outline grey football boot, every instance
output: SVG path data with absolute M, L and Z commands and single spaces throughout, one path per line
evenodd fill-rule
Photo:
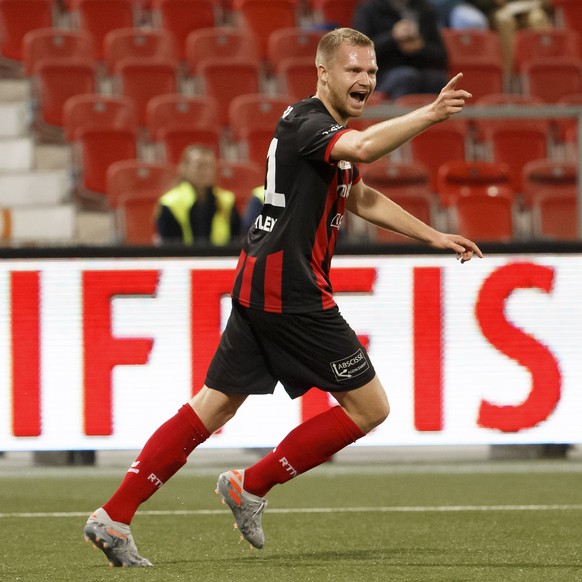
M 236 520 L 235 527 L 239 529 L 243 537 L 254 547 L 260 549 L 264 547 L 265 537 L 262 525 L 262 516 L 267 504 L 267 500 L 244 490 L 244 470 L 233 470 L 221 474 L 218 479 L 216 492 L 221 495 L 223 501 L 231 510 Z
M 143 567 L 154 566 L 149 560 L 140 556 L 132 536 L 129 526 L 112 520 L 104 509 L 98 508 L 89 518 L 84 528 L 84 537 L 86 542 L 92 542 L 95 547 L 103 551 L 109 562 L 109 567 Z

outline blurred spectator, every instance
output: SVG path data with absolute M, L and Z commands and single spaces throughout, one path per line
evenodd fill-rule
M 536 30 L 546 30 L 552 28 L 551 5 L 551 0 L 470 0 L 488 16 L 491 23 L 491 27 L 499 33 L 504 59 L 504 68 L 507 73 L 511 73 L 513 65 L 512 61 L 514 33 L 519 28 L 530 28 Z
M 353 20 L 353 27 L 367 35 L 374 41 L 379 69 L 377 90 L 393 99 L 412 93 L 438 93 L 448 80 L 448 66 L 446 49 L 440 33 L 438 17 L 432 5 L 426 0 L 363 0 L 356 7 Z
M 225 245 L 238 239 L 240 232 L 240 217 L 235 206 L 235 196 L 233 192 L 223 189 L 216 185 L 216 156 L 212 149 L 202 146 L 195 145 L 185 148 L 178 168 L 179 172 L 178 183 L 160 198 L 157 222 L 157 232 L 161 243 L 180 242 L 189 245 L 208 244 L 218 246 Z
M 437 13 L 440 26 L 455 29 L 478 29 L 482 30 L 490 28 L 489 21 L 486 15 L 481 9 L 467 1 L 463 0 L 430 0 L 430 1 Z
M 262 210 L 264 202 L 264 188 L 261 184 L 252 190 L 252 195 L 248 201 L 242 218 L 242 226 L 241 230 L 243 234 L 249 230 Z

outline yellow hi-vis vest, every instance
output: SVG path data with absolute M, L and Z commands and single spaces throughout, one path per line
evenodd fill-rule
M 197 200 L 197 193 L 190 183 L 186 182 L 181 183 L 163 195 L 160 199 L 160 205 L 166 206 L 172 213 L 181 227 L 183 235 L 183 243 L 188 244 L 193 244 L 193 235 L 190 220 L 190 210 Z M 233 192 L 215 186 L 212 190 L 215 196 L 217 208 L 212 220 L 210 235 L 211 243 L 218 246 L 229 244 L 231 237 L 231 231 L 230 224 L 231 214 L 235 201 L 235 196 Z

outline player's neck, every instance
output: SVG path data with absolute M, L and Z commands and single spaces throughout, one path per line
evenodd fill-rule
M 330 114 L 338 123 L 342 125 L 346 125 L 349 120 L 349 117 L 341 115 L 338 110 L 334 108 L 331 104 L 330 100 L 325 97 L 322 93 L 318 91 L 314 96 L 316 98 L 320 100 Z

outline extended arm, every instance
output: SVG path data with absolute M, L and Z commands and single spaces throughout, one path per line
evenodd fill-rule
M 449 249 L 455 252 L 458 258 L 463 262 L 470 260 L 474 254 L 482 258 L 482 253 L 475 243 L 459 235 L 444 233 L 438 231 L 412 215 L 397 204 L 376 190 L 367 186 L 361 180 L 352 187 L 347 203 L 348 210 L 374 225 L 387 229 L 420 241 L 436 249 Z
M 462 110 L 466 99 L 470 98 L 471 94 L 464 90 L 455 88 L 457 84 L 461 79 L 463 73 L 459 73 L 443 88 L 434 102 L 402 116 L 375 124 L 362 131 L 349 131 L 341 135 L 334 145 L 331 153 L 332 159 L 364 163 L 370 163 L 398 148 L 436 123 L 446 120 L 452 115 Z

